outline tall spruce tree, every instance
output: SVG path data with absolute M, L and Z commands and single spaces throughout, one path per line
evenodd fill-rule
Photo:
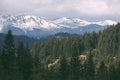
M 39 79 L 43 80 L 43 76 L 45 72 L 45 71 L 42 65 L 40 57 L 38 53 L 36 53 L 34 57 L 34 61 L 33 65 L 34 63 L 33 68 L 34 66 L 33 75 L 33 80 L 39 80 Z
M 81 72 L 81 68 L 82 66 L 78 56 L 76 54 L 72 54 L 71 61 L 70 60 L 70 64 L 71 78 L 73 80 L 79 80 L 80 78 Z
M 25 47 L 24 47 L 23 43 L 21 43 L 18 45 L 17 52 L 17 63 L 19 64 L 17 64 L 19 68 L 20 73 L 21 72 L 23 79 L 24 80 L 30 80 L 31 78 L 30 79 L 32 72 L 33 66 L 32 62 L 32 58 L 27 48 Z
M 87 73 L 86 71 L 87 74 L 86 75 L 89 80 L 94 80 L 95 72 L 95 65 L 93 60 L 93 56 L 91 52 L 91 50 L 88 56 L 87 63 L 86 69 L 87 67 Z
M 60 59 L 60 64 L 59 75 L 59 79 L 62 80 L 67 80 L 67 75 L 68 77 L 67 72 L 68 72 L 67 69 L 68 71 L 67 66 L 68 68 L 66 57 L 63 55 Z
M 24 58 L 25 53 L 25 49 L 23 43 L 20 42 L 18 45 L 17 52 L 17 64 L 20 75 L 18 76 L 21 76 L 22 79 L 25 80 L 23 79 L 24 75 L 23 71 L 25 70 L 24 66 L 25 66 L 24 60 L 25 56 Z
M 12 32 L 13 31 L 9 30 L 5 38 L 4 44 L 3 47 L 3 51 L 1 57 L 2 55 L 2 62 L 3 68 L 7 77 L 5 78 L 9 80 L 14 80 L 14 76 L 16 75 L 14 75 L 15 69 L 15 50 L 14 39 L 12 33 Z

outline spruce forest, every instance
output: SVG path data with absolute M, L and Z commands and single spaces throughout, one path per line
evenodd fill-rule
M 4 40 L 0 53 L 0 80 L 120 80 L 120 23 L 116 24 L 118 25 L 112 25 L 110 26 L 106 29 L 97 33 L 95 32 L 90 33 L 86 33 L 83 35 L 78 36 L 60 37 L 49 39 L 48 41 L 42 42 L 35 42 L 32 47 L 30 50 L 28 46 L 29 45 L 23 44 L 23 42 L 19 42 L 17 46 L 16 46 L 14 42 L 14 38 L 12 34 L 12 31 L 9 30 Z

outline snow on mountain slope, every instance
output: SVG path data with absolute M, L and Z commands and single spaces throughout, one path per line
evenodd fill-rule
M 37 36 L 44 36 L 54 34 L 60 32 L 65 32 L 72 33 L 72 32 L 80 34 L 85 32 L 86 30 L 87 32 L 103 30 L 106 27 L 104 26 L 116 24 L 118 23 L 116 21 L 108 20 L 97 22 L 90 22 L 83 20 L 82 20 L 78 18 L 73 18 L 73 19 L 65 17 L 54 20 L 46 20 L 42 18 L 36 16 L 22 15 L 16 16 L 6 15 L 4 16 L 0 16 L 0 31 L 1 33 L 5 33 L 8 32 L 6 31 L 10 29 L 12 30 L 14 34 L 19 35 L 26 35 L 34 37 Z
M 57 24 L 62 27 L 72 28 L 76 28 L 80 26 L 85 26 L 91 24 L 90 22 L 85 21 L 78 18 L 71 19 L 66 17 L 62 17 L 64 18 L 57 19 L 53 21 L 51 21 L 55 24 Z
M 92 22 L 95 24 L 105 26 L 106 25 L 110 25 L 117 24 L 117 22 L 115 21 L 110 20 L 106 20 L 104 21 L 96 22 Z
M 81 26 L 84 26 L 92 24 L 91 23 L 87 21 L 79 19 L 80 18 L 77 18 L 73 19 L 73 21 Z
M 45 20 L 40 18 L 41 17 L 33 16 L 1 16 L 0 19 L 0 23 L 4 25 L 2 26 L 10 25 L 14 26 L 14 27 L 26 30 L 33 30 L 33 28 L 45 30 L 50 30 L 56 28 L 56 25 Z

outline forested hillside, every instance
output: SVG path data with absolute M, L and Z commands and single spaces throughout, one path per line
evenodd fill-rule
M 89 34 L 91 33 L 86 33 L 82 36 L 74 37 L 63 37 L 50 39 L 48 42 L 44 43 L 35 43 L 33 46 L 32 51 L 33 55 L 37 53 L 40 54 L 40 57 L 48 57 L 52 59 L 55 59 L 64 54 L 65 56 L 69 56 L 69 58 L 72 54 L 76 54 L 78 55 L 82 54 L 82 53 L 96 48 L 97 46 L 98 41 L 99 33 L 98 33 L 92 32 L 94 33 Z
M 31 50 L 33 44 L 36 42 L 45 42 L 51 37 L 43 38 L 35 38 L 29 37 L 22 35 L 13 35 L 14 39 L 15 46 L 19 46 L 18 45 L 19 42 L 23 42 L 23 44 L 28 45 Z M 6 34 L 4 34 L 0 33 L 0 49 L 1 49 L 5 39 Z
M 35 42 L 31 50 L 25 45 L 20 41 L 16 47 L 15 44 L 14 38 L 11 31 L 8 31 L 8 33 L 5 38 L 3 42 L 3 45 L 1 49 L 0 56 L 0 79 L 3 80 L 120 80 L 120 53 L 119 55 L 120 49 L 120 23 L 116 24 L 118 25 L 113 25 L 109 27 L 103 31 L 101 31 L 98 33 L 92 32 L 94 33 L 84 33 L 86 34 L 80 36 L 58 37 L 53 38 L 45 42 Z

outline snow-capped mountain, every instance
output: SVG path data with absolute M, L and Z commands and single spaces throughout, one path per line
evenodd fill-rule
M 105 26 L 106 25 L 110 25 L 117 24 L 117 22 L 115 21 L 110 20 L 106 20 L 104 21 L 96 22 L 92 22 L 95 24 Z
M 85 21 L 78 18 L 71 19 L 66 17 L 62 17 L 64 18 L 57 19 L 51 22 L 53 22 L 53 23 L 58 25 L 62 27 L 63 25 L 63 27 L 72 28 L 77 28 L 79 26 L 85 26 L 90 24 L 90 22 Z
M 0 18 L 1 24 L 6 25 L 11 25 L 18 28 L 28 30 L 33 30 L 33 28 L 45 30 L 49 30 L 54 28 L 55 27 L 57 26 L 55 25 L 54 24 L 49 22 L 45 20 L 40 18 L 41 17 L 33 16 L 1 16 Z
M 108 26 L 106 25 L 110 25 L 117 24 L 117 22 L 116 21 L 108 20 L 97 22 L 90 22 L 83 20 L 82 20 L 78 18 L 73 18 L 73 19 L 65 17 L 53 20 L 47 20 L 40 17 L 35 16 L 23 15 L 15 16 L 7 15 L 5 16 L 0 16 L 0 32 L 2 33 L 6 33 L 9 29 L 13 31 L 13 34 L 20 35 L 25 35 L 33 37 L 38 37 L 38 36 L 40 37 L 50 35 L 61 32 L 74 33 L 78 34 L 82 34 L 86 32 L 89 32 L 102 30 Z

